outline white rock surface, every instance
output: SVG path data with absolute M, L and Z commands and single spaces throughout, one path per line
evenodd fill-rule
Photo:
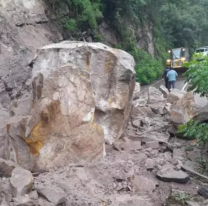
M 12 175 L 10 179 L 11 188 L 12 190 L 12 194 L 14 197 L 21 196 L 22 196 L 28 193 L 31 189 L 33 185 L 33 181 L 34 181 L 32 173 L 30 171 L 20 168 L 15 168 L 12 173 Z
M 56 190 L 53 188 L 46 188 L 48 187 L 44 188 L 38 189 L 38 193 L 44 196 L 47 200 L 56 205 L 63 203 L 67 202 L 66 201 L 66 198 L 64 193 L 58 190 Z

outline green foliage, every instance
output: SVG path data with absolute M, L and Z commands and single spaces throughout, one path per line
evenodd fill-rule
M 187 77 L 187 81 L 188 81 L 190 86 L 189 86 L 188 90 L 200 94 L 200 96 L 204 97 L 208 97 L 208 56 L 203 57 L 202 54 L 194 54 L 190 62 L 185 65 L 189 68 L 185 74 Z M 205 144 L 208 140 L 208 123 L 200 123 L 196 121 L 190 120 L 187 124 L 181 125 L 179 127 L 178 133 L 184 133 L 184 135 L 191 138 L 195 138 L 200 140 L 200 143 Z
M 205 144 L 208 140 L 208 124 L 206 123 L 200 123 L 196 121 L 190 120 L 187 124 L 181 125 L 179 126 L 178 131 L 179 133 L 183 133 L 185 137 L 186 136 L 187 137 L 199 139 L 201 144 Z
M 191 200 L 190 199 L 190 195 L 189 194 L 181 193 L 177 193 L 175 197 L 176 201 L 178 201 L 179 204 L 185 205 L 187 201 Z
M 104 36 L 98 33 L 95 33 L 94 37 L 97 42 L 103 42 Z
M 126 40 L 120 45 L 117 45 L 116 48 L 121 49 L 123 49 L 130 53 L 134 58 L 136 62 L 136 68 L 135 66 L 136 74 L 136 81 L 143 85 L 149 84 L 154 80 L 162 76 L 162 73 L 164 69 L 161 60 L 154 58 L 148 53 L 142 50 L 137 49 L 136 40 L 133 35 L 128 29 L 124 29 L 121 34 L 122 34 L 122 38 Z
M 208 17 L 207 13 L 208 3 L 203 0 L 196 1 L 192 0 L 182 0 L 180 4 L 174 2 L 170 2 L 162 5 L 160 10 L 162 18 L 161 17 L 161 22 L 163 26 L 163 35 L 167 42 L 168 40 L 170 45 L 174 45 L 174 47 L 188 47 L 192 53 L 196 47 L 206 44 L 208 37 L 206 33 L 207 29 L 208 21 Z
M 168 198 L 166 202 L 167 205 L 185 205 L 187 204 L 185 203 L 191 199 L 191 195 L 186 193 L 182 191 L 177 191 L 177 190 L 173 192 L 172 193 Z
M 98 19 L 102 18 L 102 7 L 101 0 L 45 0 L 51 7 L 52 8 L 54 12 L 60 20 L 63 26 L 71 31 L 73 31 L 77 29 L 82 30 L 84 30 L 88 28 L 96 28 Z
M 187 76 L 187 80 L 190 84 L 189 90 L 194 92 L 200 94 L 200 96 L 208 97 L 208 56 L 205 56 L 203 60 L 201 61 L 199 61 L 199 59 L 201 60 L 202 58 L 202 56 L 198 55 L 195 54 L 192 59 L 186 66 L 188 66 L 188 69 L 186 73 L 184 74 Z
M 163 67 L 162 63 L 151 56 L 151 55 L 144 51 L 140 50 L 138 50 L 136 56 L 137 54 L 138 63 L 136 66 L 135 71 L 136 69 L 136 81 L 137 81 L 144 85 L 145 84 L 149 84 L 154 80 L 162 76 L 163 68 Z
M 63 17 L 61 20 L 61 23 L 63 27 L 71 31 L 75 31 L 77 28 L 77 21 L 74 19 L 72 19 L 67 17 Z

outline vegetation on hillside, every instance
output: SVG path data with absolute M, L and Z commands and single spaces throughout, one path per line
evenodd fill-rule
M 85 33 L 89 33 L 94 41 L 102 41 L 102 37 L 97 30 L 98 25 L 104 21 L 108 23 L 115 31 L 120 41 L 118 45 L 113 45 L 125 50 L 133 55 L 136 61 L 137 80 L 143 84 L 148 84 L 154 79 L 160 77 L 165 66 L 165 58 L 167 58 L 167 52 L 168 48 L 177 47 L 188 47 L 192 51 L 197 47 L 206 44 L 208 37 L 207 33 L 208 29 L 208 0 L 177 0 L 173 1 L 169 0 L 88 0 L 45 0 L 50 6 L 59 22 L 67 32 L 68 36 L 73 39 L 79 39 L 82 34 Z M 148 55 L 146 51 L 142 51 L 138 49 L 137 44 L 138 37 L 137 34 L 137 30 L 146 26 L 151 26 L 154 36 L 154 43 L 156 50 L 155 57 Z

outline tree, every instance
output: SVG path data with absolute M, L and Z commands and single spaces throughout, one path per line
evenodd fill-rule
M 208 57 L 207 55 L 204 59 L 202 56 L 194 55 L 191 61 L 186 65 L 190 66 L 185 74 L 190 85 L 189 90 L 199 94 L 203 97 L 208 97 Z M 208 123 L 206 122 L 199 122 L 191 120 L 187 124 L 181 125 L 179 127 L 179 133 L 183 133 L 186 136 L 191 138 L 195 138 L 199 139 L 202 144 L 206 143 L 208 140 Z M 198 60 L 200 59 L 201 61 Z

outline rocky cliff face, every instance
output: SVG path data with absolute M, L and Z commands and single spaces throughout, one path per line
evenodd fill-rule
M 56 27 L 49 22 L 46 16 L 45 12 L 47 9 L 46 5 L 40 0 L 1 0 L 0 3 L 0 78 L 0 97 L 1 101 L 0 104 L 1 120 L 7 118 L 9 114 L 6 110 L 10 107 L 11 100 L 18 98 L 23 95 L 23 91 L 27 86 L 27 81 L 30 76 L 31 72 L 31 68 L 29 64 L 35 53 L 37 48 L 39 48 L 50 43 L 60 41 L 62 38 Z
M 137 48 L 140 49 L 141 49 L 149 53 L 153 56 L 155 55 L 156 51 L 155 52 L 154 38 L 152 29 L 152 25 L 147 25 L 136 28 L 134 27 L 129 23 L 132 34 L 135 36 Z M 99 31 L 100 33 L 103 37 L 103 43 L 110 46 L 115 46 L 119 44 L 120 44 L 120 40 L 116 33 L 107 23 L 103 22 L 99 27 Z

